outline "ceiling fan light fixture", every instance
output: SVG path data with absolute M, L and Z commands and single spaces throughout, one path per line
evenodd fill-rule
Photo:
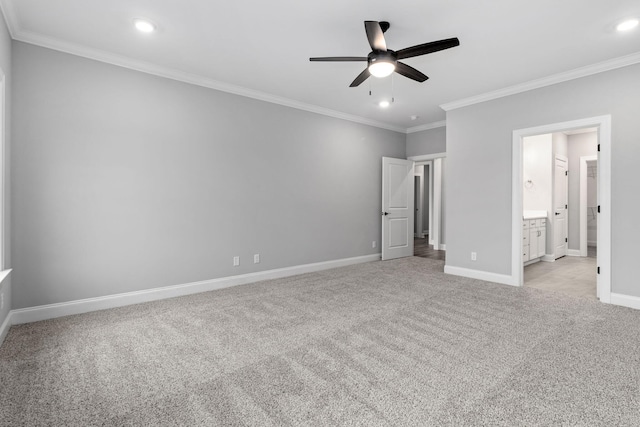
M 379 62 L 374 62 L 369 65 L 368 69 L 371 75 L 380 78 L 386 77 L 390 75 L 394 72 L 395 68 L 395 64 L 391 62 L 385 61 L 377 61 Z

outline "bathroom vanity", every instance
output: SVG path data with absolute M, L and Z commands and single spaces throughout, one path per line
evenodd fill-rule
M 523 218 L 523 262 L 527 264 L 538 261 L 546 254 L 546 233 L 547 211 L 524 211 Z

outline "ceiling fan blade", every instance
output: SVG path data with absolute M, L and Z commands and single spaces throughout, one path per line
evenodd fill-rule
M 405 64 L 401 62 L 397 62 L 396 65 L 395 72 L 413 80 L 420 82 L 426 81 L 429 77 L 425 75 L 421 72 L 416 69 Z
M 404 59 L 408 58 L 427 54 L 451 48 L 455 47 L 460 45 L 458 38 L 449 38 L 451 39 L 446 39 L 427 43 L 399 50 L 396 53 L 398 59 Z
M 363 72 L 359 74 L 356 78 L 350 85 L 350 87 L 356 87 L 358 86 L 368 78 L 371 75 L 367 67 Z
M 314 62 L 339 62 L 362 61 L 367 61 L 368 57 L 313 57 L 308 59 L 311 61 Z
M 369 43 L 373 51 L 387 51 L 386 43 L 382 29 L 378 21 L 365 21 L 365 29 Z

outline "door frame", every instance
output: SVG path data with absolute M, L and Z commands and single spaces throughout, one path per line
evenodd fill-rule
M 545 125 L 534 127 L 514 130 L 512 142 L 512 275 L 512 284 L 516 286 L 523 286 L 522 232 L 523 210 L 523 137 L 593 127 L 598 127 L 598 143 L 600 147 L 598 159 L 598 174 L 599 204 L 602 210 L 599 214 L 598 241 L 598 251 L 597 260 L 600 273 L 597 277 L 597 292 L 601 302 L 611 303 L 611 146 L 612 142 L 611 133 L 611 114 Z
M 425 155 L 413 156 L 407 157 L 407 160 L 412 160 L 417 165 L 429 164 L 429 183 L 430 187 L 429 198 L 429 244 L 433 245 L 435 250 L 444 250 L 446 246 L 441 243 L 442 208 L 441 204 L 442 200 L 442 159 L 446 158 L 446 152 Z
M 580 217 L 580 249 L 579 249 L 581 257 L 586 257 L 588 254 L 588 242 L 587 238 L 588 234 L 587 226 L 588 220 L 588 206 L 587 201 L 588 195 L 587 180 L 588 162 L 595 161 L 597 162 L 598 158 L 597 156 L 580 156 L 580 190 L 579 195 Z
M 423 234 L 422 231 L 424 230 L 423 219 L 424 197 L 424 165 L 420 164 L 414 164 L 414 168 L 419 168 L 419 172 L 414 169 L 414 182 L 416 177 L 418 178 L 416 187 L 414 189 L 414 193 L 417 193 L 417 198 L 415 201 L 415 206 L 414 206 L 416 218 L 416 227 L 414 230 L 414 237 L 423 238 Z

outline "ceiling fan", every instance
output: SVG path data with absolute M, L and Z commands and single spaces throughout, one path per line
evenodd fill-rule
M 403 63 L 398 60 L 428 54 L 460 45 L 458 38 L 445 39 L 422 44 L 395 51 L 387 49 L 384 33 L 391 27 L 388 21 L 365 21 L 364 24 L 367 37 L 372 50 L 367 57 L 312 57 L 309 61 L 328 62 L 336 62 L 367 61 L 368 65 L 366 69 L 355 78 L 349 87 L 357 87 L 371 75 L 378 77 L 385 77 L 395 72 L 413 80 L 420 82 L 425 82 L 429 78 L 418 70 Z

